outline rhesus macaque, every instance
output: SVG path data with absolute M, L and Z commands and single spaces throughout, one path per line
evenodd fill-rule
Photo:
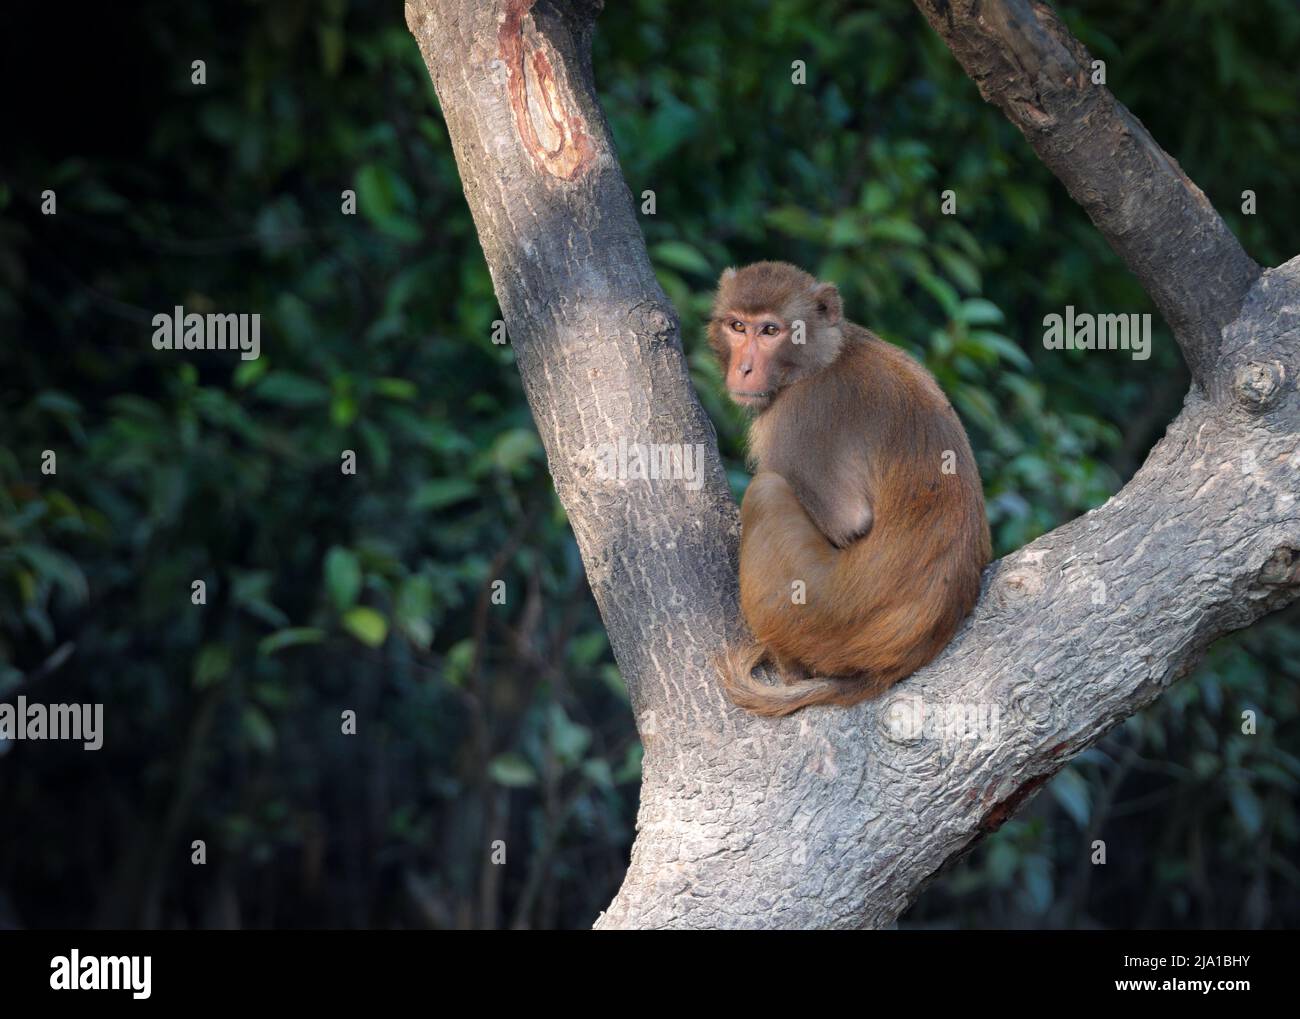
M 812 704 L 848 705 L 879 693 L 930 661 L 944 648 L 978 598 L 982 570 L 990 558 L 990 539 L 978 469 L 962 424 L 930 373 L 906 353 L 843 318 L 838 289 L 786 263 L 762 262 L 721 275 L 709 328 L 710 342 L 722 364 L 730 397 L 755 413 L 749 432 L 749 456 L 755 472 L 741 507 L 740 591 L 742 612 L 758 643 L 730 650 L 718 664 L 724 685 L 736 704 L 762 715 L 781 716 Z M 769 657 L 785 682 L 774 687 L 755 679 L 751 670 Z

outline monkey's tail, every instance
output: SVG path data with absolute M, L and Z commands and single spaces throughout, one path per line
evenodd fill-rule
M 759 643 L 751 641 L 741 646 L 731 646 L 717 658 L 716 666 L 724 688 L 731 700 L 740 707 L 766 717 L 781 717 L 811 705 L 828 704 L 847 706 L 882 693 L 892 685 L 893 677 L 876 677 L 864 674 L 845 678 L 819 678 L 795 681 L 779 685 L 770 685 L 755 678 L 752 671 L 766 658 L 766 651 Z

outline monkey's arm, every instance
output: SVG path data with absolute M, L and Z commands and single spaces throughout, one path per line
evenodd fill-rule
M 861 451 L 849 448 L 845 437 L 834 444 L 839 448 L 829 449 L 824 445 L 807 447 L 801 442 L 789 442 L 781 451 L 784 455 L 773 458 L 776 462 L 764 465 L 764 470 L 774 472 L 784 478 L 812 522 L 831 544 L 842 550 L 870 532 L 874 518 L 866 459 Z M 806 448 L 806 456 L 797 456 L 794 451 Z
M 868 496 L 863 489 L 857 489 L 848 482 L 839 485 L 824 481 L 818 486 L 806 483 L 797 475 L 787 479 L 796 497 L 813 523 L 829 542 L 838 549 L 844 549 L 870 532 L 875 517 Z
M 861 429 L 840 421 L 827 422 L 822 416 L 810 414 L 790 414 L 785 420 L 786 430 L 778 440 L 767 443 L 760 471 L 776 473 L 785 479 L 797 500 L 821 534 L 839 550 L 868 535 L 873 523 L 872 479 L 869 470 L 870 452 L 863 440 Z

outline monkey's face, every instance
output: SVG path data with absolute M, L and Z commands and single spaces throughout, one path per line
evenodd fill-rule
M 713 322 L 713 331 L 719 342 L 714 345 L 725 349 L 726 387 L 732 399 L 743 406 L 756 410 L 762 410 L 786 381 L 786 367 L 783 353 L 791 343 L 792 325 L 774 313 L 745 314 L 736 312 L 723 315 Z
M 720 278 L 709 328 L 710 343 L 724 371 L 725 383 L 732 400 L 756 412 L 764 410 L 781 389 L 823 368 L 836 358 L 842 342 L 839 295 L 833 284 L 821 284 L 810 275 L 787 263 L 761 262 L 739 270 L 727 269 Z

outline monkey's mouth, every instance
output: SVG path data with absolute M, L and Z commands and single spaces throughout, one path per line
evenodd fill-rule
M 765 402 L 771 398 L 773 394 L 773 390 L 754 392 L 729 389 L 729 393 L 734 400 L 743 404 L 748 404 Z

